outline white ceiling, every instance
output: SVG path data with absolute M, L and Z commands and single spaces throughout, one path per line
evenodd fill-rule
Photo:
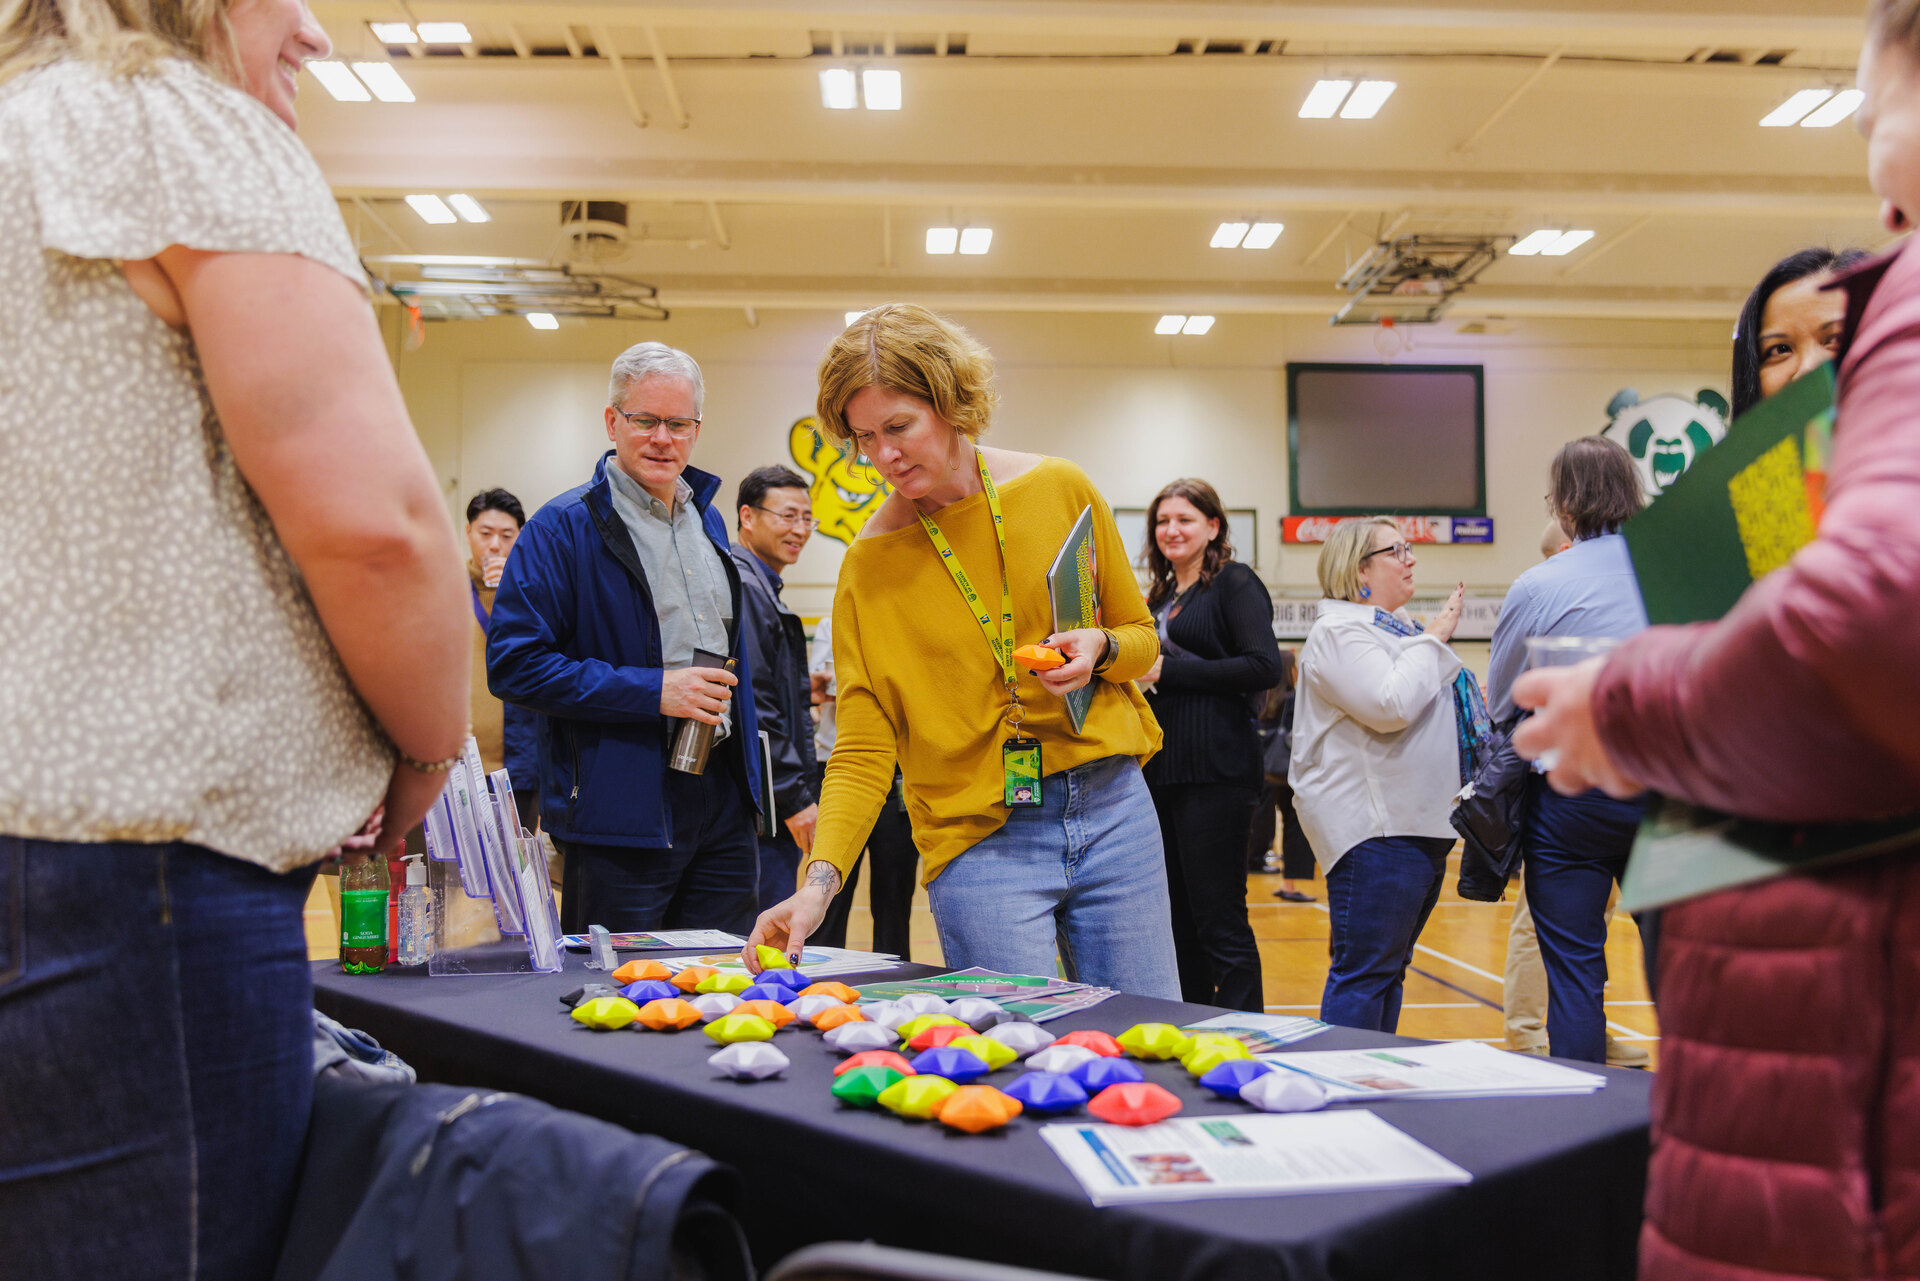
M 1414 0 L 1386 8 L 1355 1 L 1296 6 L 1127 0 L 925 0 L 831 6 L 771 0 L 668 4 L 320 0 L 314 7 L 345 57 L 386 58 L 367 21 L 461 20 L 475 32 L 472 47 L 391 53 L 420 100 L 412 104 L 337 104 L 303 77 L 302 132 L 337 190 L 367 254 L 490 254 L 558 261 L 575 252 L 561 232 L 560 202 L 584 198 L 630 201 L 630 238 L 598 265 L 655 284 L 668 307 L 859 307 L 902 295 L 945 306 L 1050 311 L 1331 314 L 1342 300 L 1333 283 L 1379 233 L 1523 234 L 1539 226 L 1592 227 L 1597 238 L 1565 259 L 1500 257 L 1456 304 L 1452 314 L 1728 318 L 1767 263 L 1807 243 L 1878 245 L 1877 204 L 1864 182 L 1864 146 L 1851 127 L 1760 129 L 1756 121 L 1798 88 L 1851 83 L 1861 1 L 1567 0 L 1496 9 Z M 1314 80 L 1329 75 L 1396 79 L 1400 88 L 1373 121 L 1299 120 L 1294 113 Z M 826 66 L 899 68 L 905 104 L 900 112 L 827 111 L 816 76 Z M 425 226 L 398 198 L 420 191 L 473 193 L 495 214 L 487 225 Z M 984 257 L 928 257 L 920 247 L 928 225 L 992 226 L 993 250 Z M 1212 227 L 1228 218 L 1281 220 L 1287 230 L 1269 251 L 1210 250 Z

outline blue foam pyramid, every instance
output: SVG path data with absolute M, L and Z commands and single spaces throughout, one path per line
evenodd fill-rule
M 1069 1075 L 1032 1070 L 1024 1074 L 1006 1086 L 1003 1092 L 1019 1101 L 1028 1111 L 1041 1115 L 1065 1111 L 1084 1105 L 1089 1097 L 1088 1092 Z
M 917 1074 L 940 1076 L 959 1084 L 966 1084 L 990 1072 L 989 1066 L 970 1051 L 944 1046 L 924 1051 L 910 1061 Z
M 1091 1096 L 1113 1085 L 1142 1082 L 1146 1079 L 1143 1070 L 1133 1060 L 1122 1057 L 1100 1057 L 1081 1063 L 1067 1073 Z
M 622 995 L 640 1005 L 655 999 L 667 999 L 684 997 L 684 993 L 670 983 L 660 980 L 640 980 L 621 988 Z
M 1274 1070 L 1270 1065 L 1255 1060 L 1241 1059 L 1224 1062 L 1211 1069 L 1199 1078 L 1199 1084 L 1225 1097 L 1236 1099 L 1240 1098 L 1240 1090 L 1251 1080 Z

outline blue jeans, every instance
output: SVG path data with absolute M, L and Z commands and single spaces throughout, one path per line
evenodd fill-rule
M 980 967 L 1011 974 L 1053 975 L 1057 948 L 1069 975 L 1079 981 L 1146 996 L 1180 1000 L 1159 823 L 1143 775 L 1132 757 L 1114 756 L 1044 777 L 1042 807 L 1012 809 L 1006 825 L 946 865 L 929 885 L 929 896 L 946 963 L 955 968 Z
M 1367 839 L 1349 850 L 1326 874 L 1332 937 L 1332 963 L 1323 993 L 1320 1017 L 1331 1024 L 1392 1033 L 1397 1029 L 1405 974 L 1421 932 L 1439 896 L 1452 837 L 1391 836 Z
M 563 843 L 562 923 L 568 933 L 584 933 L 589 925 L 600 924 L 615 932 L 691 928 L 719 929 L 746 935 L 757 918 L 760 849 L 751 808 L 743 804 L 738 786 L 717 755 L 703 775 L 666 770 L 663 784 L 672 824 L 671 845 L 664 849 Z
M 0 837 L 0 1272 L 17 1277 L 259 1281 L 272 1275 L 285 1228 L 308 1122 L 314 1061 L 311 986 L 302 916 L 313 872 L 279 875 L 192 845 L 81 844 Z
M 1527 892 L 1548 984 L 1548 1041 L 1551 1055 L 1599 1063 L 1605 1061 L 1604 987 L 1607 977 L 1605 908 L 1613 886 L 1622 875 L 1642 813 L 1641 802 L 1615 800 L 1596 790 L 1572 798 L 1559 795 L 1538 775 L 1530 777 L 1528 813 L 1522 837 Z

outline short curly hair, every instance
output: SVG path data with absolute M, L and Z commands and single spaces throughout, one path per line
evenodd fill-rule
M 940 418 L 973 441 L 988 429 L 998 399 L 993 380 L 993 360 L 988 350 L 964 329 L 924 307 L 909 303 L 886 303 L 857 316 L 828 348 L 818 373 L 817 419 L 822 435 L 846 449 L 853 434 L 844 414 L 850 399 L 864 387 L 877 386 L 925 399 Z

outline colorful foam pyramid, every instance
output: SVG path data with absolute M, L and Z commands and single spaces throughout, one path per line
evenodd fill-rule
M 1123 1052 L 1122 1048 L 1112 1035 L 1095 1029 L 1081 1029 L 1064 1034 L 1058 1038 L 1057 1044 L 1084 1046 L 1102 1056 L 1113 1057 L 1120 1056 Z
M 704 979 L 718 972 L 710 967 L 694 965 L 681 970 L 669 981 L 683 992 L 691 993 L 698 990 L 698 986 Z
M 1143 1023 L 1130 1028 L 1116 1039 L 1121 1048 L 1136 1058 L 1154 1060 L 1177 1058 L 1186 1049 L 1191 1037 L 1178 1027 L 1165 1023 Z
M 1067 1074 L 1077 1082 L 1092 1096 L 1114 1085 L 1145 1081 L 1145 1074 L 1136 1063 L 1122 1056 L 1099 1058 L 1081 1063 Z
M 943 1125 L 969 1133 L 978 1133 L 1002 1127 L 1020 1114 L 1023 1109 L 1021 1102 L 990 1086 L 965 1084 L 941 1100 L 933 1114 Z
M 958 1088 L 951 1080 L 937 1076 L 916 1075 L 898 1080 L 881 1093 L 878 1100 L 880 1105 L 900 1116 L 913 1119 L 930 1119 L 941 1103 Z
M 1055 1036 L 1037 1024 L 1030 1022 L 1010 1022 L 1000 1024 L 987 1030 L 984 1034 L 987 1038 L 1007 1045 L 1014 1050 L 1017 1056 L 1025 1058 L 1054 1044 Z
M 763 945 L 756 945 L 755 953 L 762 971 L 789 969 L 793 968 L 793 962 L 779 949 Z
M 638 1022 L 654 1031 L 680 1030 L 701 1022 L 703 1018 L 702 1012 L 684 999 L 675 997 L 655 999 L 640 1007 L 637 1017 Z
M 837 1004 L 831 1008 L 823 1009 L 812 1015 L 810 1021 L 813 1027 L 823 1032 L 830 1031 L 845 1024 L 866 1022 L 866 1017 L 854 1006 Z
M 830 1048 L 842 1053 L 853 1054 L 873 1050 L 892 1050 L 898 1039 L 891 1031 L 870 1022 L 849 1022 L 828 1031 L 823 1039 Z
M 570 1009 L 586 1001 L 606 997 L 621 997 L 619 989 L 613 985 L 595 982 L 572 990 L 562 995 L 559 999 L 562 1004 Z
M 910 1041 L 926 1028 L 934 1026 L 951 1026 L 959 1028 L 966 1032 L 972 1031 L 964 1023 L 945 1014 L 919 1014 L 900 1024 L 895 1029 L 902 1040 Z
M 909 1010 L 917 1014 L 946 1012 L 949 1002 L 938 996 L 930 993 L 916 992 L 900 998 L 898 1002 L 901 1008 Z
M 1300 1073 L 1288 1070 L 1274 1070 L 1254 1078 L 1241 1087 L 1239 1098 L 1266 1112 L 1290 1112 L 1319 1110 L 1329 1103 L 1328 1091 L 1316 1081 Z
M 1182 1063 L 1188 1072 L 1197 1078 L 1226 1062 L 1252 1060 L 1252 1055 L 1243 1044 L 1231 1048 L 1214 1046 L 1191 1052 L 1182 1059 Z
M 831 1087 L 831 1094 L 841 1102 L 858 1108 L 873 1108 L 883 1092 L 894 1083 L 911 1078 L 890 1067 L 880 1065 L 857 1068 L 836 1077 Z
M 836 1007 L 845 1007 L 843 1003 L 830 996 L 824 995 L 805 996 L 793 992 L 789 1006 L 797 1016 L 803 1019 L 809 1019 L 823 1010 Z
M 990 1071 L 997 1071 L 1011 1063 L 1017 1058 L 1015 1051 L 1004 1043 L 976 1034 L 958 1036 L 946 1043 L 952 1046 L 973 1053 L 988 1065 Z
M 1173 1094 L 1157 1084 L 1143 1081 L 1110 1086 L 1092 1099 L 1087 1106 L 1088 1111 L 1103 1121 L 1116 1125 L 1139 1126 L 1154 1124 L 1180 1112 L 1183 1104 Z
M 738 994 L 743 1001 L 753 1001 L 766 1000 L 785 1005 L 801 999 L 794 990 L 781 985 L 756 982 Z
M 946 1046 L 927 1050 L 914 1057 L 911 1062 L 917 1074 L 944 1077 L 958 1084 L 965 1084 L 989 1073 L 988 1065 L 970 1052 Z
M 773 1025 L 776 1031 L 795 1021 L 795 1013 L 786 1006 L 776 1001 L 763 1000 L 744 1000 L 732 1013 L 752 1015 L 764 1019 Z
M 1044 1115 L 1066 1111 L 1084 1105 L 1089 1097 L 1087 1091 L 1071 1076 L 1040 1071 L 1032 1071 L 1023 1074 L 1005 1087 L 1004 1092 L 1022 1103 L 1026 1109 L 1038 1115 Z
M 1030 1024 L 1034 1021 L 1026 1015 L 1007 1010 L 996 1005 L 992 1011 L 982 1013 L 965 1021 L 977 1031 L 983 1033 L 995 1027 L 1015 1023 L 1026 1023 Z
M 1050 1044 L 1045 1048 L 1029 1056 L 1026 1063 L 1031 1069 L 1060 1073 L 1066 1073 L 1083 1063 L 1101 1057 L 1091 1050 L 1083 1046 Z
M 639 1013 L 639 1007 L 629 1000 L 617 997 L 598 997 L 591 1000 L 583 1001 L 574 1007 L 571 1017 L 578 1022 L 597 1031 L 609 1031 L 624 1028 L 634 1022 Z
M 762 1042 L 741 1042 L 728 1045 L 708 1058 L 708 1063 L 724 1074 L 737 1080 L 748 1081 L 762 1080 L 778 1074 L 791 1065 L 788 1057 L 772 1045 Z
M 1209 1048 L 1224 1048 L 1230 1050 L 1236 1047 L 1246 1049 L 1245 1043 L 1238 1037 L 1230 1033 L 1210 1031 L 1201 1031 L 1190 1034 L 1188 1045 L 1181 1055 L 1182 1059 Z
M 707 1024 L 705 1033 L 717 1042 L 728 1044 L 741 1041 L 764 1041 L 772 1038 L 776 1030 L 768 1020 L 749 1014 L 743 1014 L 737 1010 Z
M 868 1015 L 869 1019 L 890 1030 L 898 1030 L 915 1019 L 925 1016 L 921 1013 L 904 1007 L 898 1002 L 881 1002 L 862 1007 Z
M 857 1053 L 845 1060 L 834 1068 L 834 1075 L 839 1076 L 852 1069 L 870 1066 L 881 1066 L 893 1068 L 904 1076 L 916 1075 L 908 1061 L 897 1053 L 885 1050 L 872 1050 Z
M 740 994 L 753 985 L 751 981 L 745 974 L 728 974 L 714 972 L 699 981 L 694 991 L 701 993 L 718 992 Z
M 611 972 L 610 977 L 615 983 L 626 984 L 649 980 L 670 980 L 673 972 L 666 966 L 657 961 L 641 959 L 627 962 Z
M 1002 1008 L 997 1002 L 981 997 L 961 997 L 953 1000 L 944 1012 L 970 1025 L 984 1016 L 998 1011 Z
M 640 1004 L 653 1000 L 679 998 L 684 994 L 670 983 L 662 980 L 636 980 L 622 989 L 621 995 Z
M 797 993 L 811 985 L 812 980 L 798 969 L 766 969 L 755 978 L 758 983 L 764 985 L 777 985 L 785 987 Z
M 711 1020 L 731 1012 L 742 1003 L 741 998 L 732 994 L 724 993 L 710 993 L 693 997 L 688 1003 L 700 1011 L 704 1019 Z
M 915 1050 L 930 1050 L 946 1045 L 959 1038 L 974 1036 L 971 1030 L 963 1024 L 934 1024 L 923 1028 L 904 1042 L 903 1048 Z
M 859 993 L 846 984 L 830 980 L 812 984 L 801 990 L 801 995 L 830 995 L 846 1003 L 856 1003 L 859 999 Z
M 1228 1098 L 1239 1098 L 1243 1087 L 1257 1077 L 1275 1071 L 1270 1065 L 1250 1058 L 1223 1062 L 1199 1077 L 1199 1085 Z

